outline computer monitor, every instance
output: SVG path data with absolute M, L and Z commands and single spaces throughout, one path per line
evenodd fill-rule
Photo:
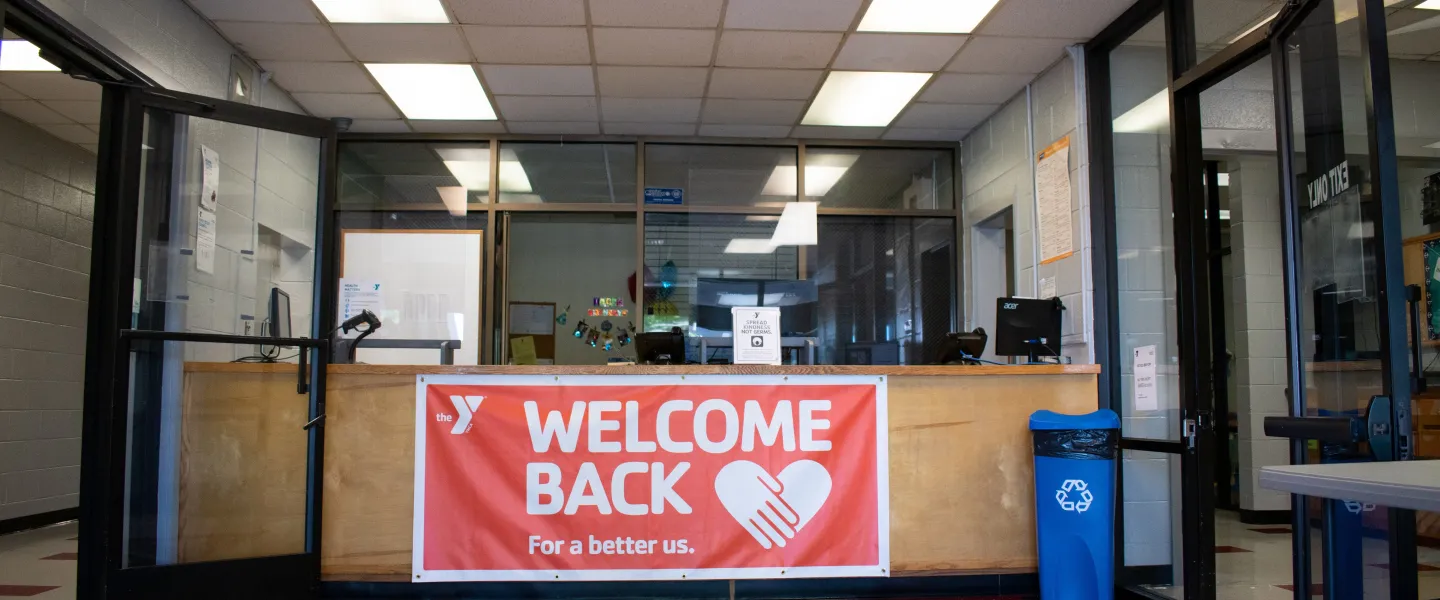
M 692 303 L 696 336 L 722 336 L 733 331 L 732 307 L 780 307 L 781 335 L 806 336 L 813 334 L 818 327 L 817 311 L 819 295 L 815 282 L 806 280 L 770 280 L 698 278 Z
M 932 364 L 978 364 L 978 358 L 983 353 L 988 340 L 988 335 L 983 328 L 977 327 L 973 332 L 952 332 L 947 334 L 941 342 L 938 350 L 932 360 Z
M 1059 298 L 1041 299 L 1019 298 L 997 298 L 996 337 L 995 354 L 1003 356 L 1028 356 L 1033 363 L 1041 356 L 1059 356 L 1061 340 L 1063 303 Z
M 686 348 L 685 336 L 682 332 L 672 331 L 670 332 L 648 332 L 635 334 L 634 341 L 638 361 L 642 364 L 678 365 L 685 364 Z
M 269 302 L 269 311 L 268 315 L 269 327 L 269 337 L 282 338 L 292 338 L 292 329 L 290 299 L 287 293 L 276 287 L 272 287 Z

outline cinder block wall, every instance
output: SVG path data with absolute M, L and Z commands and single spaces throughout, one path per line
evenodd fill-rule
M 0 520 L 74 507 L 78 504 L 83 367 L 95 177 L 95 157 L 87 151 L 0 112 L 0 180 Z

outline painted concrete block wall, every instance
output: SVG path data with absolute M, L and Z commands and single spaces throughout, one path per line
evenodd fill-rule
M 0 204 L 0 520 L 76 507 L 78 499 L 83 374 L 95 177 L 95 156 L 77 146 L 60 140 L 39 129 L 0 113 Z
M 1238 420 L 1238 463 L 1240 508 L 1246 510 L 1288 510 L 1290 495 L 1261 488 L 1258 484 L 1258 469 L 1265 466 L 1289 464 L 1289 440 L 1264 436 L 1263 421 L 1266 416 L 1288 416 L 1284 308 L 1278 179 L 1278 166 L 1272 157 L 1245 155 L 1229 162 L 1229 175 L 1232 278 L 1225 283 L 1231 286 L 1233 328 L 1229 333 L 1228 346 L 1233 355 L 1235 395 L 1232 401 Z

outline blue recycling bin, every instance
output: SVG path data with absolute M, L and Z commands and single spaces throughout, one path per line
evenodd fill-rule
M 1086 415 L 1068 415 L 1042 410 L 1031 414 L 1030 428 L 1034 440 L 1036 519 L 1041 597 L 1047 600 L 1108 600 L 1113 599 L 1115 486 L 1120 421 L 1115 412 L 1104 409 Z

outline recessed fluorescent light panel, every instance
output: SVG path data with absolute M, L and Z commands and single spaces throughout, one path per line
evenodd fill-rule
M 467 64 L 366 64 L 367 68 L 407 118 L 417 120 L 496 120 L 496 115 L 473 68 Z
M 822 198 L 839 181 L 858 158 L 858 154 L 827 153 L 807 156 L 807 164 L 805 168 L 805 185 L 807 198 Z M 778 165 L 773 171 L 762 191 L 763 196 L 796 196 L 798 167 L 787 165 Z
M 436 148 L 436 153 L 461 186 L 472 192 L 488 192 L 490 180 L 490 161 L 488 148 Z M 533 191 L 528 175 L 514 152 L 510 150 L 502 150 L 499 163 L 499 192 L 528 194 Z M 506 199 L 507 202 L 527 202 L 524 200 Z
M 329 22 L 336 23 L 446 23 L 450 22 L 439 0 L 312 0 Z
M 1440 10 L 1440 0 L 1427 0 L 1414 7 L 1418 9 L 1436 10 Z
M 1154 133 L 1168 127 L 1170 119 L 1168 91 L 1164 89 L 1113 120 L 1113 133 Z
M 970 33 L 993 8 L 998 0 L 873 0 L 858 28 L 859 31 L 882 32 L 948 33 Z
M 39 48 L 29 41 L 12 39 L 0 41 L 0 71 L 59 71 L 59 68 L 41 57 Z
M 461 186 L 443 186 L 437 188 L 437 192 L 448 212 L 454 216 L 463 216 L 467 214 L 468 208 L 468 192 L 466 188 Z
M 802 122 L 803 125 L 870 127 L 887 126 L 933 75 L 928 73 L 867 72 L 835 71 L 829 74 Z

